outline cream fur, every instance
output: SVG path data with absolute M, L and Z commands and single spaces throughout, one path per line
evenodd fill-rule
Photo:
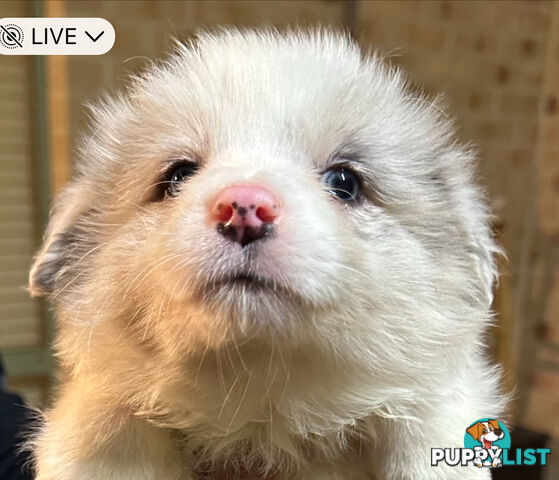
M 203 33 L 193 45 L 178 45 L 174 55 L 131 80 L 127 92 L 92 108 L 93 132 L 83 141 L 77 177 L 57 201 L 45 239 L 29 277 L 32 294 L 49 296 L 56 308 L 58 325 L 56 351 L 64 376 L 53 408 L 45 414 L 45 425 L 33 442 L 39 480 L 190 480 L 207 470 L 211 479 L 237 470 L 240 478 L 330 480 L 353 479 L 489 479 L 484 469 L 430 467 L 430 447 L 461 447 L 465 428 L 479 417 L 499 418 L 505 408 L 497 371 L 485 358 L 483 336 L 489 321 L 497 249 L 491 238 L 485 199 L 473 182 L 473 152 L 455 142 L 452 125 L 433 100 L 409 91 L 401 71 L 385 66 L 378 56 L 364 57 L 348 38 L 326 31 L 285 33 L 225 30 L 215 34 Z M 262 183 L 282 197 L 285 211 L 276 235 L 260 244 L 249 257 L 210 227 L 206 220 L 207 202 L 224 186 L 245 181 Z M 363 178 L 366 199 L 350 207 L 328 193 L 319 176 L 337 158 L 346 159 Z M 170 160 L 186 157 L 199 161 L 202 169 L 184 184 L 179 197 L 153 201 L 155 186 Z M 241 266 L 273 282 L 275 287 L 256 292 L 237 286 L 218 286 L 214 283 Z

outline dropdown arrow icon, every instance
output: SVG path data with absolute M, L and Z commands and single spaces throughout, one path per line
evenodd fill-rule
M 88 33 L 90 32 L 85 31 L 86 34 L 94 43 L 106 32 L 102 31 L 101 32 L 97 37 L 93 37 L 93 36 Z

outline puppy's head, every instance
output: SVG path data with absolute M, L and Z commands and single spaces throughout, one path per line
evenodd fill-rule
M 82 145 L 78 176 L 57 201 L 45 241 L 30 273 L 31 293 L 49 295 L 58 307 L 61 323 L 102 329 L 107 324 L 174 357 L 233 340 L 280 341 L 375 359 L 377 368 L 406 370 L 420 356 L 430 359 L 433 343 L 459 347 L 474 336 L 491 299 L 493 245 L 481 196 L 471 182 L 471 154 L 453 141 L 451 126 L 433 102 L 406 89 L 401 73 L 385 66 L 377 57 L 363 58 L 358 48 L 345 37 L 329 33 L 291 34 L 226 32 L 218 35 L 202 35 L 195 46 L 181 46 L 171 58 L 134 79 L 127 92 L 93 109 L 93 131 Z

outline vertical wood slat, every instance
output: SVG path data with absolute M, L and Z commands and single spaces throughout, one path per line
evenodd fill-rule
M 71 175 L 70 143 L 69 136 L 69 111 L 68 94 L 69 90 L 68 73 L 68 58 L 64 55 L 51 55 L 46 57 L 46 72 L 47 108 L 49 135 L 50 181 L 50 189 L 52 196 L 56 195 L 70 179 Z M 45 5 L 45 16 L 50 17 L 67 17 L 65 0 L 46 0 Z

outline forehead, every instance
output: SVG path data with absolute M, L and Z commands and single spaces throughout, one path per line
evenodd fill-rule
M 191 157 L 202 162 L 229 157 L 239 166 L 255 164 L 285 168 L 294 163 L 322 167 L 338 153 L 350 152 L 349 157 L 363 159 L 370 168 L 375 163 L 376 171 L 388 176 L 413 162 L 431 158 L 445 141 L 444 129 L 438 111 L 420 97 L 408 94 L 399 71 L 385 67 L 378 57 L 362 58 L 359 48 L 343 37 L 331 34 L 270 35 L 229 33 L 215 37 L 204 35 L 196 46 L 183 46 L 165 62 L 155 65 L 140 77 L 133 80 L 126 94 L 96 110 L 93 138 L 82 151 L 82 171 L 93 175 L 100 180 L 119 177 L 123 173 L 137 178 L 135 166 L 141 167 L 147 182 L 160 175 L 170 160 Z M 114 175 L 105 175 L 106 170 L 114 171 Z
M 156 131 L 164 130 L 168 137 L 173 135 L 202 143 L 213 150 L 262 143 L 281 145 L 292 144 L 312 150 L 332 148 L 337 144 L 343 143 L 366 123 L 366 104 L 374 91 L 368 87 L 369 72 L 364 72 L 359 51 L 342 41 L 330 44 L 310 38 L 303 40 L 235 36 L 228 38 L 203 38 L 196 49 L 184 49 L 168 63 L 152 72 L 137 90 L 134 99 L 143 114 L 138 117 L 153 124 Z

